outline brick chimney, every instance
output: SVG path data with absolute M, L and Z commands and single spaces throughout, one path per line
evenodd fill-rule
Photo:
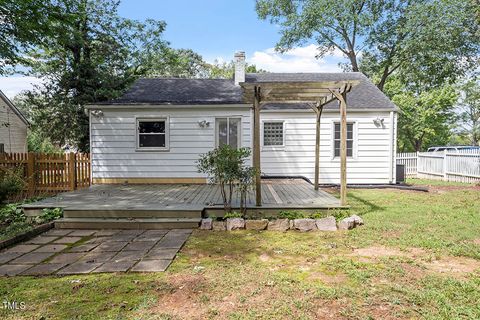
M 234 79 L 235 85 L 239 85 L 240 82 L 245 82 L 245 52 L 243 51 L 239 51 L 235 53 L 234 58 L 235 70 Z

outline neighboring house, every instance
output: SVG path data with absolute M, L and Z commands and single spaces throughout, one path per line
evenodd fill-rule
M 29 124 L 27 120 L 15 106 L 5 95 L 1 90 L 0 92 L 0 152 L 5 152 L 9 153 L 16 152 L 27 152 L 27 131 Z
M 235 80 L 162 78 L 140 79 L 120 98 L 100 104 L 88 106 L 90 121 L 90 133 L 93 183 L 181 183 L 206 182 L 205 176 L 197 172 L 196 163 L 199 156 L 226 142 L 235 147 L 252 147 L 252 106 L 242 101 L 242 90 L 238 82 L 287 81 L 324 81 L 357 80 L 361 82 L 347 95 L 348 145 L 347 180 L 349 184 L 382 184 L 395 182 L 395 168 L 397 107 L 362 73 L 276 73 L 244 74 L 244 54 L 236 62 Z M 315 120 L 314 112 L 305 104 L 271 104 L 265 106 L 261 113 L 261 170 L 263 175 L 288 177 L 299 176 L 314 180 Z M 320 184 L 339 183 L 340 173 L 339 107 L 336 101 L 325 106 L 321 121 L 320 158 Z

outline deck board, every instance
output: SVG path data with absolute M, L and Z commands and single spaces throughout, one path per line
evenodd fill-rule
M 64 193 L 29 204 L 23 206 L 27 209 L 53 207 L 60 207 L 72 210 L 83 209 L 95 210 L 95 208 L 112 210 L 116 209 L 135 210 L 158 210 L 175 208 L 179 210 L 191 208 L 213 208 L 222 206 L 222 199 L 219 186 L 207 184 L 190 185 L 186 184 L 165 184 L 163 185 L 94 185 L 87 189 L 78 190 Z M 263 208 L 337 208 L 341 207 L 339 199 L 322 190 L 314 190 L 313 186 L 307 182 L 300 179 L 273 179 L 269 180 L 262 180 L 262 192 Z M 255 190 L 250 190 L 247 196 L 247 208 L 256 208 L 255 203 Z M 232 199 L 232 207 L 238 207 L 240 200 L 239 192 L 234 192 Z

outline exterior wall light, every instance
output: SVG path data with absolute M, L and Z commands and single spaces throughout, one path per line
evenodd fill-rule
M 208 127 L 209 127 L 210 124 L 211 123 L 205 120 L 200 120 L 199 122 L 198 120 L 198 125 L 203 128 Z
M 375 126 L 380 127 L 382 127 L 383 129 L 384 125 L 384 119 L 382 118 L 377 117 L 377 118 L 373 120 L 373 121 L 375 125 Z
M 103 117 L 103 111 L 98 109 L 94 110 L 92 110 L 91 113 L 94 117 L 98 118 Z

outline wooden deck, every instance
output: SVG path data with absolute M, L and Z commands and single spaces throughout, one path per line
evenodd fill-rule
M 160 210 L 167 211 L 200 211 L 204 213 L 223 209 L 219 186 L 204 184 L 185 185 L 175 184 L 165 184 L 163 185 L 94 185 L 87 189 L 78 190 L 59 194 L 54 197 L 47 198 L 31 204 L 25 205 L 24 209 L 32 214 L 42 208 L 62 207 L 66 211 L 156 211 Z M 341 208 L 339 199 L 322 190 L 314 190 L 313 186 L 307 182 L 300 179 L 274 179 L 270 180 L 262 180 L 263 206 L 255 207 L 255 192 L 249 192 L 247 199 L 247 210 L 254 210 L 261 211 L 272 210 L 277 211 L 287 209 L 308 209 L 313 210 L 318 209 Z M 234 192 L 233 207 L 237 208 L 239 204 L 239 194 Z M 128 216 L 128 212 L 123 215 Z

